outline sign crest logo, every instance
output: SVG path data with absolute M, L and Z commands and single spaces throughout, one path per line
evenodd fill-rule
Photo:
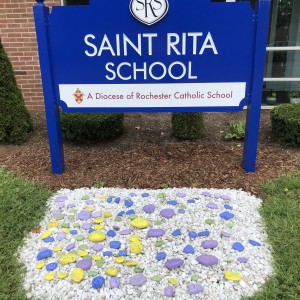
M 147 25 L 152 25 L 159 21 L 167 14 L 169 6 L 168 0 L 131 0 L 130 7 L 130 11 L 133 16 L 138 20 L 143 23 Z

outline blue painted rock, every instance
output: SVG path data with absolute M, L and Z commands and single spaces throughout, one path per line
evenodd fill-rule
M 98 277 L 93 278 L 92 283 L 92 287 L 96 289 L 97 289 L 101 288 L 104 284 L 105 283 L 105 279 L 101 276 L 96 276 Z
M 194 239 L 195 238 L 199 235 L 195 232 L 191 231 L 189 233 L 189 237 Z
M 103 254 L 103 256 L 105 256 L 109 257 L 113 255 L 114 254 L 110 251 L 104 251 Z
M 119 241 L 111 241 L 109 244 L 112 249 L 119 249 L 121 246 L 121 242 Z
M 180 267 L 182 264 L 183 266 L 184 261 L 183 260 L 178 258 L 173 258 L 175 259 L 170 259 L 165 262 L 164 266 L 170 270 Z
M 86 220 L 90 219 L 91 215 L 91 212 L 89 211 L 80 211 L 82 212 L 78 213 L 77 218 L 78 216 L 78 219 L 82 220 Z
M 189 203 L 193 203 L 197 202 L 193 199 L 190 199 L 186 201 Z
M 52 237 L 48 237 L 44 239 L 43 238 L 43 242 L 48 243 L 54 242 L 56 240 Z
M 122 211 L 118 213 L 117 216 L 122 217 L 125 213 L 125 211 Z
M 114 200 L 110 197 L 106 199 L 107 204 L 108 203 L 110 203 Z
M 261 246 L 261 242 L 260 244 L 259 242 L 252 240 L 247 241 L 252 245 L 255 246 Z
M 145 197 L 149 197 L 150 194 L 148 193 L 144 193 L 140 196 Z
M 217 247 L 218 246 L 218 242 L 215 240 L 206 240 L 202 242 L 201 245 L 204 249 L 213 249 Z
M 89 270 L 92 266 L 92 260 L 88 259 L 82 259 L 84 260 L 79 260 L 76 264 L 76 268 L 79 268 L 83 270 Z
M 233 207 L 227 204 L 226 205 L 225 203 L 224 208 L 228 210 L 233 210 Z
M 177 230 L 173 231 L 172 235 L 174 236 L 178 236 L 181 235 L 181 230 L 179 229 L 175 229 Z
M 232 246 L 232 250 L 233 249 L 240 252 L 244 250 L 244 246 L 240 243 L 239 242 L 235 242 Z
M 183 214 L 186 212 L 184 209 L 178 209 L 178 213 Z
M 204 289 L 201 285 L 194 283 L 190 283 L 188 286 L 188 291 L 190 295 L 196 294 L 200 293 L 204 291 Z
M 131 199 L 127 199 L 126 201 L 125 199 L 125 206 L 127 207 L 131 207 L 133 205 L 133 201 Z
M 54 262 L 54 263 L 47 264 L 46 266 L 46 270 L 49 272 L 54 270 L 58 267 L 58 263 Z
M 166 202 L 168 203 L 167 204 L 175 206 L 179 203 L 175 200 L 170 200 Z
M 120 284 L 120 280 L 116 277 L 112 277 L 109 282 L 110 288 L 119 288 Z
M 115 231 L 111 230 L 110 229 L 107 233 L 107 236 L 112 237 L 116 236 L 116 235 Z
M 175 214 L 174 210 L 169 208 L 167 209 L 163 209 L 160 211 L 160 215 L 165 218 L 172 218 Z
M 73 235 L 75 235 L 79 232 L 76 230 L 70 230 L 70 234 Z
M 153 204 L 147 204 L 149 205 L 145 205 L 143 208 L 144 212 L 149 213 L 153 213 L 155 210 L 155 205 Z
M 118 204 L 120 202 L 121 198 L 120 197 L 116 197 L 118 198 L 115 198 L 114 202 Z
M 147 280 L 147 279 L 143 274 L 139 273 L 140 274 L 133 275 L 130 279 L 130 284 L 133 286 L 142 286 Z
M 162 229 L 149 229 L 147 233 L 147 236 L 150 237 L 159 237 L 164 235 L 165 233 L 166 232 Z
M 164 291 L 164 295 L 167 297 L 173 297 L 175 293 L 174 287 L 173 286 L 169 286 L 165 288 Z
M 53 254 L 53 251 L 49 249 L 45 248 L 47 249 L 44 249 L 38 253 L 37 258 L 37 260 L 41 260 L 49 257 Z
M 211 233 L 207 230 L 204 231 L 200 232 L 199 231 L 198 236 L 207 236 Z
M 163 260 L 166 258 L 167 254 L 164 252 L 160 252 L 156 254 L 156 258 L 158 261 Z
M 226 220 L 230 219 L 234 217 L 234 214 L 231 213 L 226 211 L 227 212 L 222 212 L 220 215 L 221 218 Z
M 218 260 L 219 261 L 217 257 L 213 255 L 200 255 L 202 256 L 197 256 L 196 259 L 199 263 L 203 265 L 208 267 L 211 266 L 218 264 Z
M 138 196 L 137 195 L 137 194 L 133 192 L 132 191 L 129 195 L 132 197 Z
M 126 215 L 130 215 L 135 214 L 135 210 L 131 209 L 132 210 L 128 210 L 126 213 Z
M 189 254 L 194 254 L 195 252 L 194 248 L 190 245 L 187 245 L 183 250 L 184 253 Z
M 127 250 L 121 250 L 118 252 L 118 256 L 127 256 Z

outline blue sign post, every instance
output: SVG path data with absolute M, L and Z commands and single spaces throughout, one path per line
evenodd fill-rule
M 243 162 L 245 172 L 255 172 L 255 167 L 258 138 L 264 65 L 270 5 L 270 0 L 258 0 L 253 8 L 249 2 L 224 3 L 207 0 L 91 0 L 88 6 L 63 6 L 53 7 L 51 13 L 42 0 L 37 0 L 34 12 L 42 78 L 52 166 L 52 172 L 61 175 L 64 169 L 63 146 L 59 113 L 59 107 L 66 112 L 190 112 L 194 111 L 213 112 L 226 112 L 241 111 L 244 106 L 248 105 Z

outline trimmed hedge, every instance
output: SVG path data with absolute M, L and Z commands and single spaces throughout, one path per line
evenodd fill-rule
M 271 127 L 273 134 L 286 142 L 291 144 L 295 146 L 300 146 L 300 103 L 295 104 L 284 104 L 279 106 L 272 109 L 270 113 L 271 123 Z
M 188 140 L 195 140 L 201 137 L 204 127 L 204 116 L 202 112 L 187 112 L 183 113 L 173 113 L 172 116 L 172 131 L 174 136 L 179 139 Z
M 123 121 L 124 117 L 123 113 L 67 113 L 61 112 L 61 121 L 63 137 L 66 141 L 69 141 L 79 143 L 88 143 L 95 142 L 112 139 L 118 136 L 123 133 Z
M 33 130 L 33 127 L 30 115 L 25 106 L 23 97 L 21 92 L 17 85 L 12 66 L 0 41 L 0 143 L 11 144 L 20 144 L 26 142 L 29 132 Z

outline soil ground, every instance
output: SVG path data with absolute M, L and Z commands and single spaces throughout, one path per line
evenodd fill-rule
M 52 175 L 45 117 L 42 113 L 32 115 L 34 123 L 34 131 L 30 135 L 28 142 L 20 146 L 12 145 L 0 145 L 0 163 L 5 169 L 44 185 L 54 191 L 61 188 L 69 188 L 90 187 L 97 182 L 101 181 L 110 187 L 143 188 L 180 187 L 215 188 L 230 188 L 241 189 L 256 194 L 261 183 L 295 170 L 299 170 L 300 164 L 300 149 L 290 147 L 273 137 L 271 133 L 269 111 L 262 111 L 256 173 L 245 173 L 241 165 L 243 150 L 243 141 L 225 141 L 224 137 L 229 131 L 230 123 L 240 120 L 245 120 L 246 112 L 236 113 L 205 113 L 205 127 L 203 138 L 196 141 L 180 141 L 171 136 L 171 113 L 125 114 L 124 124 L 125 128 L 124 134 L 115 140 L 86 145 L 78 145 L 64 142 L 65 162 L 65 172 L 61 175 Z

